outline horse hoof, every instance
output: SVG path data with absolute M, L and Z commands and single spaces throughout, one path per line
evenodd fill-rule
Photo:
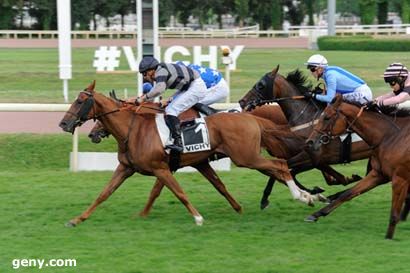
M 195 221 L 196 225 L 201 226 L 203 225 L 204 220 L 202 216 L 194 216 Z
M 260 205 L 260 209 L 263 210 L 268 207 L 269 207 L 269 203 L 270 205 L 269 201 L 263 201 L 265 202 L 261 202 Z
M 308 216 L 306 219 L 305 217 L 305 222 L 315 222 L 319 219 L 318 218 L 312 215 Z
M 240 208 L 235 209 L 238 214 L 242 214 L 243 212 L 243 211 L 242 207 L 238 207 Z
M 70 221 L 66 223 L 65 226 L 66 227 L 71 228 L 76 227 L 76 224 L 74 222 Z

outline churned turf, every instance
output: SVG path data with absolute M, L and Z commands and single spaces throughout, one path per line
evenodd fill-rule
M 132 217 L 144 204 L 155 178 L 134 175 L 85 222 L 75 228 L 66 228 L 64 224 L 85 209 L 97 196 L 110 177 L 111 172 L 88 172 L 72 173 L 68 171 L 68 155 L 71 137 L 67 135 L 0 135 L 0 272 L 39 272 L 39 268 L 21 268 L 17 271 L 12 268 L 12 259 L 77 259 L 77 267 L 42 268 L 41 272 L 114 272 L 118 273 L 199 272 L 207 273 L 216 272 L 262 272 L 409 272 L 408 261 L 408 250 L 410 246 L 410 222 L 399 223 L 393 241 L 383 239 L 389 219 L 391 193 L 390 185 L 381 186 L 344 205 L 328 216 L 315 223 L 307 223 L 303 221 L 306 216 L 323 205 L 319 204 L 312 208 L 292 200 L 286 187 L 279 185 L 275 186 L 270 207 L 263 211 L 259 210 L 259 199 L 267 178 L 255 171 L 235 168 L 230 172 L 219 173 L 229 190 L 244 208 L 242 216 L 235 213 L 224 199 L 199 174 L 176 174 L 177 178 L 187 193 L 192 202 L 205 218 L 204 226 L 198 227 L 181 203 L 166 189 L 158 199 L 151 214 L 148 218 Z M 327 187 L 316 170 L 298 176 L 308 186 L 318 185 L 324 187 L 329 195 L 345 187 Z M 93 146 L 83 135 L 80 139 L 80 146 L 87 150 L 113 151 L 116 144 L 111 140 Z M 365 161 L 336 167 L 347 174 L 364 172 Z

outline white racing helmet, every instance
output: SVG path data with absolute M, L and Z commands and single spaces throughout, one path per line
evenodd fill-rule
M 306 66 L 307 64 L 307 68 L 316 67 L 324 67 L 328 65 L 328 61 L 327 60 L 324 56 L 319 54 L 315 54 L 310 57 L 305 64 Z

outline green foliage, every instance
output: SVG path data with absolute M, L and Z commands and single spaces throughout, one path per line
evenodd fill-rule
M 396 39 L 388 38 L 390 39 L 383 38 L 377 39 L 370 36 L 347 37 L 327 36 L 323 36 L 318 39 L 318 45 L 321 50 L 342 50 L 365 51 L 410 51 L 410 44 L 407 39 Z
M 388 11 L 388 3 L 390 3 L 386 0 L 379 0 L 377 3 L 377 14 L 378 24 L 385 24 L 387 23 Z
M 410 23 L 410 0 L 402 0 L 401 3 L 401 18 L 403 23 Z
M 376 0 L 359 0 L 359 6 L 360 12 L 361 24 L 372 24 L 374 23 L 374 19 L 376 16 Z

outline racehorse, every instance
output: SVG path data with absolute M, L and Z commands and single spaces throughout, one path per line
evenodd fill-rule
M 170 189 L 179 200 L 183 203 L 194 218 L 197 225 L 203 224 L 203 218 L 190 202 L 182 189 L 172 174 L 169 165 L 169 157 L 164 149 L 156 128 L 155 114 L 139 113 L 127 108 L 122 112 L 116 101 L 94 91 L 95 81 L 93 83 L 80 93 L 64 116 L 59 125 L 64 131 L 74 132 L 75 128 L 90 119 L 100 120 L 118 142 L 118 157 L 119 163 L 110 181 L 98 197 L 81 215 L 70 220 L 68 226 L 75 226 L 87 219 L 100 203 L 104 201 L 123 183 L 125 179 L 137 172 L 145 175 L 156 176 L 159 181 Z M 293 180 L 285 160 L 277 159 L 266 159 L 260 153 L 261 147 L 265 148 L 273 143 L 263 131 L 275 128 L 273 123 L 265 119 L 242 113 L 221 113 L 217 115 L 209 116 L 206 120 L 211 142 L 211 150 L 181 155 L 180 166 L 187 166 L 206 161 L 215 154 L 223 154 L 230 157 L 235 164 L 240 167 L 245 167 L 258 170 L 266 175 L 274 177 L 288 186 L 294 198 L 306 203 L 312 203 L 314 198 L 308 193 L 299 189 Z
M 342 194 L 329 205 L 314 213 L 307 218 L 308 221 L 317 221 L 319 217 L 328 215 L 332 211 L 343 203 L 374 188 L 379 185 L 392 181 L 392 203 L 390 219 L 388 229 L 386 235 L 386 239 L 392 239 L 394 234 L 395 227 L 400 218 L 400 211 L 410 190 L 410 118 L 410 111 L 404 111 L 405 119 L 407 124 L 404 126 L 399 126 L 389 117 L 383 114 L 373 111 L 366 111 L 365 106 L 344 102 L 342 96 L 338 95 L 335 102 L 327 107 L 311 135 L 308 141 L 311 147 L 320 145 L 321 142 L 333 139 L 349 130 L 353 130 L 372 147 L 373 151 L 370 162 L 372 168 L 368 175 L 360 181 L 353 187 Z M 402 214 L 402 218 L 407 216 L 410 201 L 407 197 L 407 203 Z M 395 114 L 399 116 L 400 112 Z
M 311 88 L 306 82 L 306 78 L 298 69 L 291 73 L 286 78 L 278 73 L 279 65 L 271 71 L 265 74 L 245 95 L 239 102 L 240 106 L 245 110 L 249 110 L 257 106 L 267 102 L 277 102 L 281 108 L 287 119 L 291 131 L 305 139 L 307 139 L 312 131 L 313 127 L 326 105 L 313 99 L 305 100 L 303 94 L 306 92 L 311 92 Z M 370 147 L 363 141 L 352 142 L 351 151 L 347 150 L 342 158 L 341 153 L 343 147 L 339 138 L 328 145 L 322 148 L 321 156 L 312 158 L 305 150 L 303 145 L 299 147 L 299 151 L 296 156 L 290 155 L 286 157 L 293 176 L 301 172 L 314 168 L 318 168 L 325 176 L 327 184 L 332 185 L 345 185 L 360 180 L 361 177 L 357 175 L 350 177 L 346 177 L 331 168 L 328 164 L 343 163 L 370 157 Z M 269 202 L 268 200 L 274 181 L 270 179 L 265 189 L 261 202 L 261 207 Z M 326 177 L 325 173 L 332 176 L 333 180 Z M 336 196 L 329 196 L 330 200 Z
M 232 195 L 227 191 L 225 186 L 217 174 L 214 170 L 210 165 L 208 161 L 205 161 L 191 166 L 196 169 L 216 188 L 218 192 L 226 198 L 231 205 L 233 209 L 239 213 L 242 213 L 242 209 L 238 202 L 234 199 Z M 151 209 L 155 200 L 160 194 L 163 187 L 163 184 L 157 179 L 152 189 L 148 200 L 144 208 L 140 213 L 140 216 L 147 216 Z M 107 130 L 99 120 L 95 125 L 90 132 L 88 136 L 94 143 L 100 143 L 102 138 L 108 137 L 111 133 L 107 131 Z M 156 104 L 152 103 L 151 107 L 142 108 L 142 110 L 147 110 L 147 114 L 148 112 L 154 113 L 158 112 Z M 126 103 L 124 102 L 118 101 L 121 103 Z M 145 103 L 149 105 L 151 103 Z

